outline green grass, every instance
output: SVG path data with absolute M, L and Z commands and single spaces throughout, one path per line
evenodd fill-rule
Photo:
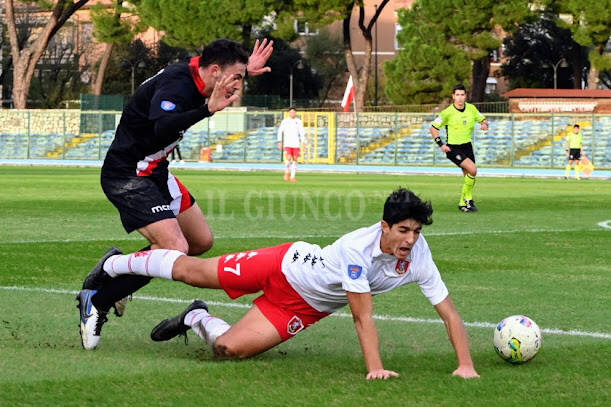
M 467 381 L 450 376 L 457 363 L 442 324 L 377 321 L 385 367 L 400 372 L 400 379 L 369 383 L 351 318 L 331 316 L 282 345 L 248 361 L 216 361 L 197 336 L 190 334 L 190 342 L 153 343 L 147 336 L 158 321 L 181 311 L 192 297 L 228 304 L 228 299 L 223 292 L 197 289 L 157 279 L 137 293 L 141 296 L 175 299 L 184 303 L 134 298 L 122 320 L 112 316 L 104 328 L 101 347 L 92 353 L 81 350 L 73 291 L 78 290 L 85 274 L 111 244 L 133 252 L 146 244 L 138 235 L 125 235 L 116 212 L 99 188 L 99 169 L 82 168 L 0 167 L 0 288 L 0 405 L 91 405 L 340 406 L 611 405 L 611 338 L 545 334 L 541 352 L 532 362 L 522 366 L 510 366 L 493 353 L 491 328 L 468 327 L 473 357 L 481 378 Z M 465 321 L 495 323 L 506 316 L 520 313 L 532 317 L 542 328 L 610 333 L 611 231 L 596 225 L 611 218 L 611 184 L 607 181 L 480 178 L 475 188 L 479 214 L 462 214 L 456 208 L 460 177 L 420 176 L 301 174 L 297 185 L 282 182 L 280 173 L 175 171 L 204 209 L 217 239 L 214 247 L 206 256 L 266 246 L 299 239 L 323 245 L 360 226 L 367 226 L 380 220 L 384 197 L 399 185 L 409 187 L 435 205 L 434 224 L 425 228 L 424 232 L 443 277 Z M 439 318 L 416 286 L 409 286 L 375 298 L 376 314 L 398 317 Z M 237 321 L 246 309 L 215 305 L 212 311 L 230 322 Z M 249 305 L 253 296 L 236 301 Z M 24 287 L 29 290 L 10 290 L 5 287 Z

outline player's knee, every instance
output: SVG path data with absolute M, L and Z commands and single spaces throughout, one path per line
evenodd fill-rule
M 214 238 L 211 234 L 192 242 L 189 242 L 188 249 L 188 254 L 194 256 L 200 255 L 206 252 L 212 248 L 214 243 Z
M 240 346 L 224 340 L 222 336 L 215 341 L 214 347 L 214 351 L 217 356 L 229 359 L 245 359 L 251 356 L 244 348 Z

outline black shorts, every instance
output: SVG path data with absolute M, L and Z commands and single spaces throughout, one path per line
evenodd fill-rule
M 579 160 L 581 156 L 581 150 L 580 148 L 576 148 L 576 149 L 571 148 L 569 151 L 569 160 Z
M 174 218 L 192 206 L 196 201 L 184 185 L 168 171 L 167 176 L 112 176 L 106 175 L 102 171 L 101 182 L 102 188 L 107 197 L 119 212 L 123 226 L 128 233 L 161 220 Z
M 471 159 L 475 164 L 475 159 L 473 151 L 472 143 L 470 141 L 469 143 L 454 145 L 456 144 L 446 144 L 452 150 L 448 153 L 446 153 L 446 157 L 458 166 L 467 158 Z

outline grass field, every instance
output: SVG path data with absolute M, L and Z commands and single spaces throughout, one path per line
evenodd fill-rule
M 611 219 L 611 184 L 607 181 L 479 178 L 475 194 L 480 213 L 464 214 L 456 209 L 460 177 L 418 176 L 301 174 L 297 185 L 282 182 L 280 173 L 175 171 L 204 209 L 217 239 L 208 256 L 261 247 L 299 239 L 323 245 L 356 228 L 379 221 L 385 196 L 398 186 L 407 186 L 434 204 L 434 224 L 423 230 L 439 269 L 468 327 L 474 361 L 481 378 L 467 381 L 450 375 L 456 365 L 454 353 L 437 315 L 416 286 L 408 286 L 375 298 L 376 314 L 391 317 L 377 322 L 385 366 L 402 374 L 397 380 L 371 382 L 363 380 L 366 372 L 351 319 L 345 316 L 331 316 L 284 344 L 251 360 L 236 362 L 214 360 L 206 346 L 191 332 L 188 346 L 179 340 L 154 344 L 149 338 L 150 329 L 160 320 L 181 311 L 195 297 L 211 302 L 211 311 L 233 323 L 242 316 L 253 297 L 232 302 L 222 293 L 156 280 L 137 293 L 122 319 L 111 316 L 103 331 L 100 349 L 89 352 L 81 350 L 74 296 L 86 273 L 109 246 L 118 245 L 125 251 L 135 251 L 145 245 L 142 237 L 124 234 L 117 213 L 99 189 L 99 169 L 70 168 L 0 167 L 0 391 L 0 405 L 152 405 L 253 406 L 422 406 L 559 405 L 572 406 L 611 405 L 611 231 L 597 224 Z M 528 314 L 545 331 L 542 351 L 531 363 L 512 367 L 494 354 L 491 325 L 511 314 Z

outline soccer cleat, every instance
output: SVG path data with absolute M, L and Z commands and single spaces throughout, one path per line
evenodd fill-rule
M 79 327 L 81 338 L 82 347 L 87 350 L 92 350 L 97 348 L 99 344 L 102 327 L 107 320 L 107 313 L 96 309 L 91 300 L 97 290 L 92 290 L 84 289 L 77 294 L 76 299 L 78 302 L 77 307 L 80 312 L 80 320 Z
M 107 280 L 111 278 L 108 274 L 104 271 L 103 266 L 106 260 L 110 257 L 114 255 L 118 255 L 123 254 L 121 250 L 115 247 L 111 247 L 102 257 L 86 277 L 82 285 L 82 289 L 97 290 L 101 288 Z
M 284 181 L 288 181 L 289 179 L 289 174 L 287 171 L 284 175 Z
M 469 210 L 467 206 L 465 205 L 459 205 L 458 208 L 461 212 L 469 212 Z
M 208 311 L 208 308 L 205 302 L 201 300 L 194 300 L 187 308 L 187 309 L 177 316 L 163 320 L 156 326 L 155 326 L 151 332 L 151 339 L 154 341 L 167 341 L 177 336 L 182 335 L 186 338 L 186 334 L 190 327 L 184 324 L 184 319 L 189 312 L 196 309 L 203 309 Z
M 477 206 L 475 205 L 473 200 L 469 200 L 466 202 L 467 204 L 468 211 L 473 212 L 477 212 L 478 210 Z

